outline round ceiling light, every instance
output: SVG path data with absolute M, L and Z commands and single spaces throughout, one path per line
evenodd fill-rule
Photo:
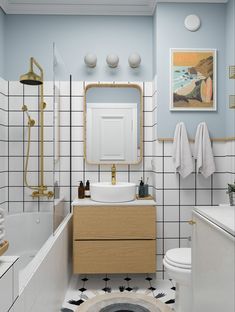
M 185 19 L 184 24 L 187 30 L 192 31 L 192 32 L 196 31 L 200 28 L 201 24 L 200 18 L 196 15 L 192 14 L 193 15 L 188 15 Z

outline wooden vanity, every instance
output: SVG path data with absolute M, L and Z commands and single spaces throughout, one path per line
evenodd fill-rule
M 108 204 L 95 202 L 87 199 L 73 201 L 73 271 L 75 274 L 80 273 L 85 273 L 89 274 L 98 273 L 151 273 L 156 271 L 156 203 L 152 200 L 137 200 L 126 203 Z

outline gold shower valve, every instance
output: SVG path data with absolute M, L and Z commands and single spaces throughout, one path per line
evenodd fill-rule
M 48 199 L 53 198 L 54 194 L 52 191 L 48 191 L 47 195 Z
M 41 189 L 41 188 L 32 192 L 31 196 L 34 198 L 47 197 L 49 199 L 53 198 L 54 194 L 52 191 L 46 191 L 46 187 L 47 188 L 45 185 L 43 189 Z
M 45 109 L 47 105 L 46 102 L 43 102 L 43 109 Z
M 193 225 L 197 223 L 193 220 L 189 220 L 188 223 L 188 224 Z

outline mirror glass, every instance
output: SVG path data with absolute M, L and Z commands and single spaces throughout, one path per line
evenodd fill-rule
M 142 158 L 142 146 L 143 142 L 142 125 L 142 90 L 140 86 L 136 84 L 89 84 L 85 90 L 85 116 L 84 120 L 85 124 L 85 146 L 84 150 L 86 162 L 96 164 L 135 164 L 140 162 Z

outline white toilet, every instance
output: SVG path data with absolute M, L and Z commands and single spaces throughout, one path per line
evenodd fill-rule
M 192 312 L 192 300 L 191 277 L 191 248 L 177 248 L 173 249 L 167 251 L 163 260 L 163 263 L 168 274 L 170 278 L 172 278 L 176 283 L 176 293 L 174 310 L 177 312 Z

